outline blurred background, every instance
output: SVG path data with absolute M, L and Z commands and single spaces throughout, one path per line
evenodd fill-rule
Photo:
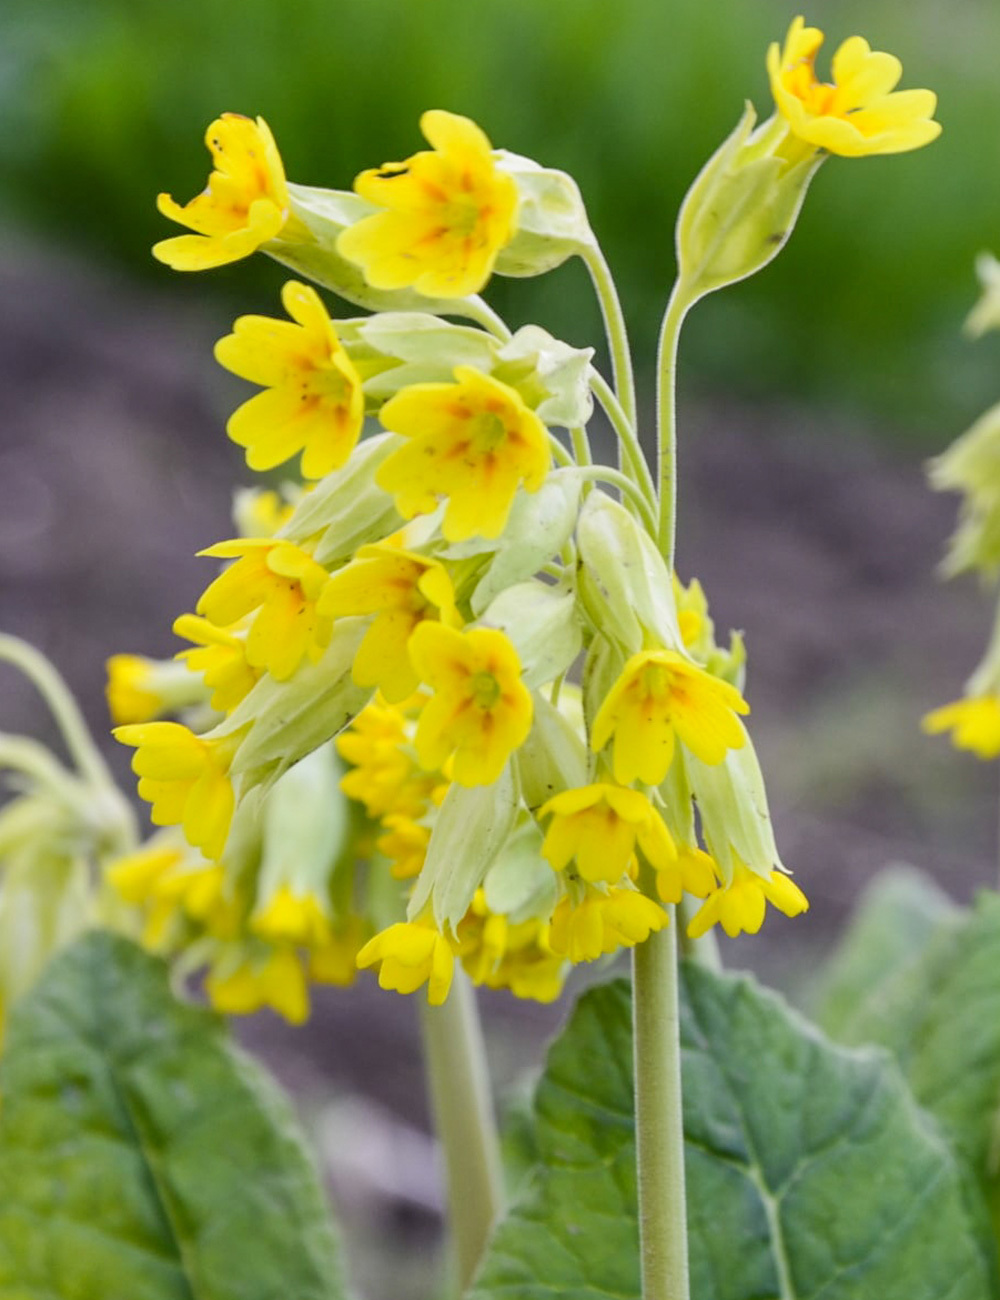
M 196 277 L 173 274 L 150 258 L 149 245 L 172 232 L 153 206 L 160 189 L 186 202 L 207 177 L 204 127 L 224 109 L 267 118 L 293 181 L 347 189 L 359 169 L 414 152 L 420 111 L 437 106 L 474 116 L 496 144 L 571 172 L 579 181 L 625 302 L 649 405 L 656 329 L 673 272 L 673 217 L 688 184 L 752 99 L 763 118 L 771 111 L 763 54 L 797 12 L 786 0 L 616 0 L 242 0 L 238 6 L 215 0 L 4 0 L 0 31 L 0 627 L 38 643 L 70 678 L 96 729 L 105 730 L 102 662 L 113 651 L 172 654 L 171 619 L 191 607 L 210 576 L 193 552 L 230 533 L 230 490 L 249 476 L 222 426 L 243 391 L 214 365 L 210 348 L 239 312 L 275 312 L 283 271 L 264 257 Z M 1000 8 L 991 0 L 947 8 L 931 0 L 816 0 L 806 19 L 827 30 L 829 49 L 856 31 L 903 59 L 904 86 L 936 89 L 944 136 L 915 155 L 826 163 L 815 182 L 790 245 L 765 273 L 698 306 L 685 332 L 682 363 L 680 574 L 704 580 L 718 625 L 744 628 L 750 649 L 749 696 L 785 859 L 814 903 L 805 919 L 770 918 L 759 940 L 725 945 L 725 958 L 794 991 L 836 934 L 861 886 L 887 860 L 914 861 L 964 900 L 996 870 L 995 771 L 919 735 L 920 714 L 957 694 L 985 644 L 992 602 L 971 584 L 939 585 L 934 574 L 956 505 L 927 491 L 922 466 L 1000 395 L 1000 341 L 964 339 L 960 326 L 977 295 L 972 261 L 984 247 L 999 252 Z M 320 1138 L 352 1239 L 352 1268 L 372 1294 L 422 1295 L 426 1278 L 407 1248 L 433 1242 L 437 1210 L 410 1004 L 366 987 L 322 996 L 310 1030 L 291 1032 L 264 1016 L 244 1029 L 298 1095 Z M 534 319 L 576 345 L 594 341 L 600 323 L 582 267 L 572 264 L 539 281 L 495 281 L 488 296 L 513 326 Z M 562 1013 L 489 998 L 490 1048 L 502 1083 L 514 1082 Z M 48 734 L 37 703 L 4 671 L 2 728 Z M 400 1275 L 377 1229 L 391 1218 L 408 1265 Z

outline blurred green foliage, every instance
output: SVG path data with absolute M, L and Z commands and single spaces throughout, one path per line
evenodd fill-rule
M 168 233 L 151 200 L 163 188 L 183 202 L 204 184 L 208 161 L 199 141 L 208 122 L 224 108 L 267 117 L 294 180 L 346 188 L 357 170 L 420 148 L 417 119 L 424 107 L 441 106 L 476 117 L 496 143 L 575 174 L 623 291 L 643 363 L 652 363 L 656 327 L 673 267 L 672 226 L 680 198 L 702 163 L 736 122 L 746 97 L 766 116 L 772 108 L 763 63 L 768 41 L 782 38 L 796 7 L 782 0 L 426 0 L 283 0 L 6 0 L 0 22 L 0 203 L 7 214 L 164 282 L 171 274 L 148 258 L 149 244 Z M 932 444 L 944 443 L 997 392 L 998 348 L 961 339 L 960 323 L 975 298 L 972 258 L 982 247 L 1000 248 L 997 181 L 1000 146 L 1000 78 L 995 74 L 1000 18 L 996 0 L 966 0 L 954 7 L 927 0 L 815 0 L 807 19 L 826 29 L 830 48 L 855 31 L 904 60 L 904 86 L 929 86 L 939 91 L 943 139 L 917 154 L 857 161 L 834 159 L 820 172 L 789 248 L 765 274 L 697 308 L 686 342 L 686 388 L 826 400 L 925 434 Z M 574 264 L 542 282 L 496 282 L 490 296 L 514 323 L 535 316 L 575 343 L 592 336 L 597 319 L 581 268 Z M 257 262 L 205 277 L 216 290 L 253 289 L 267 307 L 282 274 Z

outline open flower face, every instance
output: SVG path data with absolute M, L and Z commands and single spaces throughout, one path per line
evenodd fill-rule
M 922 147 L 940 135 L 940 124 L 931 120 L 936 108 L 936 95 L 928 90 L 894 91 L 903 71 L 899 60 L 890 54 L 871 50 L 866 40 L 856 35 L 841 44 L 832 61 L 833 84 L 818 81 L 815 71 L 815 58 L 824 38 L 822 31 L 806 26 L 799 16 L 790 27 L 783 50 L 775 42 L 768 51 L 767 66 L 776 106 L 795 136 L 817 148 L 848 157 L 902 152 Z
M 335 327 L 315 289 L 292 280 L 282 289 L 282 302 L 292 321 L 250 315 L 238 318 L 231 333 L 216 344 L 215 355 L 220 364 L 245 380 L 262 385 L 266 389 L 239 407 L 226 425 L 230 438 L 247 451 L 247 464 L 254 470 L 267 471 L 301 453 L 302 477 L 317 480 L 345 463 L 360 436 L 364 415 L 363 383 L 338 338 Z
M 192 648 L 180 651 L 176 657 L 185 662 L 191 672 L 200 674 L 205 686 L 212 691 L 210 702 L 212 708 L 228 714 L 245 697 L 260 678 L 261 673 L 247 662 L 245 624 L 236 624 L 232 628 L 218 627 L 206 619 L 192 614 L 178 616 L 173 625 L 175 634 L 193 643 Z
M 271 132 L 262 118 L 254 120 L 228 112 L 211 124 L 204 139 L 215 163 L 204 191 L 181 207 L 169 194 L 159 194 L 157 203 L 160 213 L 197 233 L 178 236 L 157 243 L 152 250 L 155 257 L 175 270 L 190 271 L 214 268 L 242 259 L 278 235 L 289 218 L 289 198 L 282 162 Z
M 357 964 L 361 969 L 379 964 L 379 986 L 403 993 L 412 993 L 424 983 L 428 985 L 428 1001 L 430 1005 L 441 1005 L 447 997 L 453 977 L 455 956 L 448 939 L 429 922 L 399 922 L 383 930 L 366 943 L 357 956 Z
M 419 152 L 406 161 L 363 172 L 354 182 L 357 194 L 384 211 L 362 219 L 339 236 L 337 250 L 343 257 L 360 265 L 370 286 L 389 291 L 409 287 L 431 297 L 462 297 L 478 292 L 489 280 L 497 254 L 512 238 L 516 230 L 517 190 L 513 178 L 497 170 L 488 138 L 470 119 L 440 110 L 424 112 L 420 128 L 434 150 Z
M 632 656 L 609 692 L 593 723 L 591 747 L 598 752 L 614 737 L 613 766 L 615 780 L 624 785 L 636 780 L 657 786 L 666 776 L 673 758 L 677 737 L 705 764 L 719 764 L 729 749 L 743 747 L 745 735 L 736 715 L 749 713 L 749 707 L 734 687 L 694 665 L 674 651 L 644 651 Z
M 514 647 L 500 630 L 476 627 L 461 632 L 437 622 L 423 622 L 410 638 L 411 661 L 422 681 L 433 689 L 434 695 L 423 707 L 414 741 L 422 764 L 428 769 L 441 769 L 453 753 L 454 759 L 453 779 L 463 786 L 486 785 L 497 780 L 510 754 L 524 742 L 530 730 L 533 711 L 531 695 L 521 680 L 521 667 Z
M 388 703 L 399 703 L 416 690 L 420 681 L 411 664 L 408 649 L 409 637 L 424 619 L 438 619 L 453 626 L 461 622 L 454 603 L 454 591 L 448 573 L 441 564 L 388 542 L 361 547 L 354 561 L 329 579 L 317 604 L 320 614 L 327 617 L 376 614 L 356 654 L 353 669 L 354 680 L 361 686 L 378 686 Z
M 306 656 L 316 662 L 329 642 L 331 621 L 317 613 L 316 601 L 329 575 L 306 552 L 288 542 L 269 539 L 236 539 L 211 546 L 198 554 L 237 560 L 209 585 L 198 602 L 198 612 L 218 627 L 226 628 L 254 613 L 245 644 L 248 665 L 268 671 L 276 680 L 288 680 Z
M 539 817 L 552 816 L 541 852 L 555 870 L 565 870 L 574 859 L 579 875 L 588 882 L 615 884 L 629 871 L 637 843 L 651 865 L 659 871 L 669 866 L 676 856 L 671 836 L 658 812 L 642 792 L 599 783 L 561 793 L 545 803 L 539 811 Z
M 375 478 L 380 487 L 393 494 L 400 514 L 406 519 L 435 510 L 440 496 L 449 499 L 441 530 L 451 543 L 475 536 L 497 538 L 503 531 L 519 484 L 531 493 L 540 489 L 550 466 L 547 428 L 515 389 L 470 367 L 458 366 L 453 383 L 416 384 L 402 390 L 382 407 L 380 418 L 385 427 L 409 440 L 383 462 Z

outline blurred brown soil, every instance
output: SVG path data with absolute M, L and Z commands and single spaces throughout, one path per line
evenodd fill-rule
M 813 902 L 810 914 L 793 922 L 772 915 L 759 939 L 723 945 L 727 964 L 751 966 L 786 987 L 809 975 L 864 883 L 887 861 L 907 860 L 933 873 L 961 900 L 994 874 L 996 816 L 993 772 L 919 733 L 920 714 L 957 694 L 982 650 L 991 616 L 988 600 L 970 584 L 940 585 L 933 572 L 954 519 L 955 502 L 929 493 L 917 458 L 890 452 L 817 412 L 717 402 L 682 410 L 680 572 L 702 578 L 718 628 L 741 627 L 748 637 L 753 732 L 765 767 L 782 854 Z M 68 677 L 96 731 L 106 732 L 102 662 L 115 650 L 166 656 L 177 648 L 169 624 L 192 605 L 210 576 L 212 561 L 195 559 L 195 551 L 233 532 L 228 510 L 233 483 L 250 479 L 222 426 L 242 391 L 211 360 L 211 343 L 231 325 L 225 308 L 192 285 L 187 295 L 120 284 L 15 245 L 0 246 L 0 628 L 35 641 Z M 243 1027 L 244 1036 L 303 1098 L 362 1093 L 403 1119 L 421 1122 L 423 1107 L 413 1006 L 364 982 L 352 992 L 321 991 L 309 1029 L 295 1032 L 264 1016 Z M 490 995 L 491 1051 L 503 1082 L 539 1057 L 539 1043 L 562 1013 Z M 37 701 L 11 673 L 2 670 L 2 727 L 51 736 Z M 108 744 L 116 769 L 127 780 L 127 757 Z

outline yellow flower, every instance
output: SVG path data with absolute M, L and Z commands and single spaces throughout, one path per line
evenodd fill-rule
M 564 870 L 574 858 L 578 873 L 586 882 L 615 884 L 628 872 L 635 853 L 636 843 L 651 865 L 658 870 L 668 868 L 677 856 L 667 825 L 644 793 L 603 783 L 598 783 L 564 792 L 547 801 L 539 810 L 538 817 L 553 816 L 540 852 L 556 870 Z
M 376 934 L 357 954 L 357 966 L 363 969 L 380 963 L 379 984 L 384 989 L 391 989 L 406 994 L 412 993 L 426 982 L 428 986 L 428 1003 L 439 1006 L 447 998 L 454 972 L 454 951 L 447 938 L 429 921 L 397 923 Z
M 530 732 L 533 710 L 531 695 L 521 680 L 521 666 L 514 648 L 502 631 L 477 627 L 461 632 L 440 623 L 423 621 L 410 638 L 411 660 L 421 680 L 433 689 L 435 695 L 423 706 L 414 740 L 419 758 L 425 769 L 441 769 L 450 755 L 454 755 L 453 779 L 462 786 L 490 784 L 498 778 L 511 753 L 521 745 Z
M 718 922 L 729 937 L 735 937 L 742 932 L 757 934 L 764 920 L 767 901 L 787 916 L 793 917 L 808 910 L 809 904 L 804 894 L 785 873 L 777 870 L 772 870 L 767 878 L 759 876 L 741 863 L 737 863 L 732 882 L 713 891 L 688 925 L 688 935 L 697 939 Z
M 395 879 L 410 879 L 419 875 L 423 865 L 430 839 L 430 829 L 407 815 L 389 812 L 381 821 L 385 831 L 376 841 L 376 848 L 392 862 L 391 873 Z
M 315 289 L 291 280 L 282 289 L 282 302 L 293 322 L 252 315 L 237 318 L 232 333 L 215 344 L 216 361 L 240 377 L 266 388 L 238 408 L 227 424 L 228 437 L 247 450 L 247 466 L 258 471 L 268 471 L 301 452 L 301 473 L 305 479 L 320 479 L 346 462 L 360 435 L 364 417 L 362 381 L 339 340 L 336 329 Z
M 233 628 L 219 628 L 207 620 L 192 614 L 178 616 L 173 625 L 175 634 L 194 643 L 194 648 L 178 652 L 176 657 L 184 661 L 190 671 L 201 675 L 204 684 L 212 693 L 210 701 L 212 708 L 227 714 L 245 697 L 260 678 L 261 673 L 246 661 L 246 637 L 240 624 L 235 624 Z
M 151 820 L 157 826 L 180 825 L 189 844 L 200 849 L 208 859 L 219 859 L 224 848 L 234 808 L 234 795 L 228 772 L 230 760 L 239 742 L 237 737 L 206 741 L 176 722 L 152 722 L 117 727 L 112 733 L 121 743 L 136 747 L 131 769 L 139 776 L 138 791 L 140 797 L 151 804 Z
M 547 1002 L 555 1000 L 561 992 L 568 968 L 565 957 L 554 954 L 548 942 L 548 924 L 540 919 L 534 918 L 512 925 L 506 916 L 489 911 L 483 889 L 478 889 L 467 914 L 457 928 L 458 956 L 473 983 L 495 989 L 506 988 L 518 998 Z
M 664 902 L 676 904 L 680 902 L 684 891 L 698 898 L 706 898 L 718 885 L 718 873 L 714 859 L 702 849 L 692 846 L 682 845 L 679 849 L 675 860 L 656 872 L 656 892 Z
M 204 191 L 182 207 L 164 192 L 158 196 L 157 205 L 161 214 L 198 233 L 173 237 L 155 244 L 153 256 L 176 270 L 193 271 L 221 266 L 244 258 L 278 235 L 289 219 L 289 198 L 282 162 L 270 130 L 261 117 L 254 121 L 239 114 L 226 113 L 210 125 L 204 139 L 215 163 Z
M 218 627 L 226 629 L 257 610 L 246 639 L 246 660 L 252 667 L 267 670 L 278 681 L 288 680 L 306 656 L 316 663 L 331 638 L 331 621 L 320 616 L 315 605 L 329 575 L 307 552 L 289 542 L 272 539 L 237 539 L 216 544 L 198 553 L 204 556 L 236 559 L 236 563 L 226 568 L 207 588 L 198 602 L 197 611 Z
M 345 987 L 352 985 L 357 977 L 357 957 L 369 933 L 369 927 L 361 917 L 354 916 L 330 928 L 321 945 L 309 950 L 307 964 L 310 979 L 322 983 Z
M 890 54 L 871 50 L 866 40 L 855 35 L 838 48 L 832 63 L 833 85 L 817 81 L 814 60 L 825 36 L 818 29 L 806 27 L 802 18 L 797 16 L 790 27 L 783 50 L 775 43 L 768 48 L 767 67 L 776 106 L 794 135 L 809 144 L 835 154 L 852 157 L 903 152 L 924 146 L 940 135 L 941 125 L 931 120 L 936 107 L 936 95 L 927 89 L 893 92 L 903 72 L 899 60 Z
M 407 703 L 389 707 L 381 697 L 375 697 L 336 739 L 337 752 L 352 767 L 341 780 L 341 789 L 351 798 L 363 803 L 369 816 L 375 818 L 391 813 L 414 818 L 422 817 L 438 781 L 438 777 L 426 775 L 418 768 L 412 742 L 413 725 L 408 717 Z M 418 697 L 420 706 L 427 697 Z
M 952 742 L 957 748 L 968 750 L 985 760 L 996 758 L 1000 753 L 1000 694 L 986 694 L 962 699 L 936 709 L 925 716 L 922 725 L 927 734 L 936 734 L 950 730 Z
M 393 290 L 411 286 L 428 297 L 462 297 L 480 291 L 491 275 L 497 254 L 512 238 L 516 230 L 517 188 L 512 178 L 496 169 L 490 142 L 480 128 L 467 118 L 439 110 L 424 112 L 419 127 L 434 151 L 421 151 L 402 163 L 392 163 L 360 173 L 353 187 L 362 198 L 384 210 L 361 220 L 339 235 L 337 252 L 361 266 L 367 282 L 376 289 Z
M 660 905 L 633 888 L 611 888 L 606 893 L 588 887 L 582 900 L 576 903 L 567 895 L 562 898 L 554 912 L 548 941 L 553 953 L 566 955 L 573 964 L 594 960 L 623 946 L 630 947 L 647 939 L 650 933 L 662 929 L 669 921 L 668 914 Z
M 383 462 L 376 475 L 377 484 L 395 497 L 396 507 L 405 520 L 435 510 L 440 496 L 449 499 L 441 528 L 446 540 L 454 542 L 477 536 L 496 538 L 503 532 L 518 485 L 533 493 L 541 487 L 550 465 L 547 428 L 513 388 L 471 367 L 456 366 L 454 383 L 415 384 L 401 390 L 383 406 L 380 417 L 384 427 L 409 439 Z
M 655 786 L 664 779 L 674 756 L 675 736 L 703 763 L 718 764 L 730 748 L 741 748 L 745 742 L 744 732 L 735 714 L 747 714 L 750 708 L 736 689 L 670 650 L 653 650 L 632 655 L 598 711 L 592 728 L 591 745 L 598 752 L 614 737 L 613 766 L 615 780 L 624 786 L 636 780 Z
M 157 685 L 156 675 L 157 663 L 145 657 L 118 653 L 107 660 L 107 673 L 106 698 L 112 721 L 117 724 L 139 723 L 154 720 L 168 710 L 168 705 Z
M 460 626 L 452 583 L 442 563 L 403 549 L 391 541 L 361 547 L 353 561 L 330 578 L 318 602 L 318 613 L 329 618 L 376 614 L 358 649 L 353 666 L 353 678 L 359 686 L 377 686 L 388 703 L 396 703 L 413 694 L 420 682 L 411 664 L 407 646 L 412 632 L 425 618 L 438 619 L 452 626 Z
M 309 947 L 322 945 L 329 936 L 329 922 L 326 909 L 320 899 L 311 893 L 296 894 L 288 884 L 279 887 L 265 903 L 256 909 L 250 920 L 250 929 L 264 938 L 276 942 L 286 942 Z
M 293 1024 L 302 1024 L 309 1016 L 309 1003 L 306 979 L 299 957 L 290 946 L 280 946 L 244 954 L 235 967 L 229 962 L 220 959 L 205 979 L 205 991 L 216 1010 L 229 1014 L 250 1014 L 267 1005 Z

